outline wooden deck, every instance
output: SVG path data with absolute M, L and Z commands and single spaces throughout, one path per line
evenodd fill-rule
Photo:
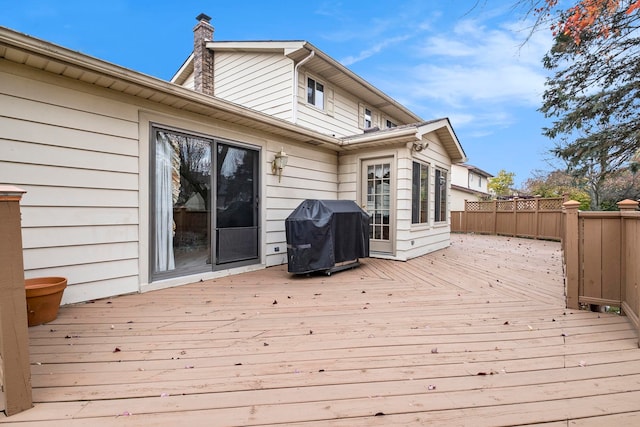
M 300 277 L 288 275 L 284 266 L 145 294 L 125 296 L 62 308 L 57 321 L 30 329 L 33 395 L 36 407 L 15 416 L 0 419 L 0 425 L 37 426 L 111 426 L 120 425 L 247 426 L 262 425 L 319 426 L 459 425 L 482 426 L 544 424 L 548 426 L 640 425 L 640 353 L 637 335 L 624 316 L 564 309 L 560 243 L 489 236 L 452 235 L 452 247 L 405 263 L 374 259 L 364 259 L 361 267 L 327 276 Z

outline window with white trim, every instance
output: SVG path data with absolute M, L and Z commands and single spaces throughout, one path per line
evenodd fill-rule
M 386 120 L 386 128 L 393 128 L 397 127 L 397 125 L 391 121 L 390 120 Z
M 413 161 L 412 180 L 412 224 L 417 224 L 428 223 L 428 194 L 429 190 L 428 186 L 429 168 L 427 165 Z
M 434 216 L 434 222 L 443 222 L 447 221 L 447 171 L 440 169 L 435 169 L 435 179 Z
M 324 85 L 312 78 L 308 77 L 307 80 L 307 102 L 312 105 L 320 109 L 324 109 L 324 91 L 325 93 Z
M 373 124 L 372 117 L 372 113 L 370 109 L 366 108 L 365 107 L 364 114 L 364 128 L 366 129 L 371 128 Z

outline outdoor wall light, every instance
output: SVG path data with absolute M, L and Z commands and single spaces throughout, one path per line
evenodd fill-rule
M 288 159 L 288 155 L 285 153 L 283 147 L 280 152 L 276 153 L 274 160 L 272 162 L 272 173 L 278 175 L 278 182 L 280 182 L 283 169 L 284 169 L 287 164 Z
M 419 152 L 424 150 L 429 146 L 429 142 L 430 141 L 426 140 L 422 142 L 417 142 L 409 143 L 407 144 L 408 148 L 412 150 L 412 151 Z

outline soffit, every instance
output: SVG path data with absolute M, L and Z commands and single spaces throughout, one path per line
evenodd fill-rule
M 168 106 L 264 132 L 315 145 L 322 145 L 333 150 L 339 150 L 338 139 L 290 123 L 236 104 L 190 90 L 175 84 L 128 69 L 4 28 L 0 26 L 0 58 L 77 81 Z
M 313 51 L 315 56 L 303 65 L 309 72 L 318 76 L 335 86 L 339 87 L 354 95 L 358 99 L 372 107 L 381 111 L 386 115 L 404 124 L 420 122 L 421 118 L 350 70 L 322 51 L 309 43 L 305 43 L 304 47 L 297 51 L 289 53 L 288 56 L 296 62 L 298 62 L 309 55 Z
M 366 147 L 387 145 L 391 143 L 413 142 L 429 140 L 424 136 L 431 132 L 434 132 L 444 147 L 450 158 L 452 163 L 458 163 L 466 161 L 466 155 L 456 135 L 447 118 L 405 125 L 387 129 L 356 135 L 342 139 L 341 144 L 345 150 L 353 150 Z

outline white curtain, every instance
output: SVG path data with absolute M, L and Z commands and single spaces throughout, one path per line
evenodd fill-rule
M 173 148 L 167 136 L 164 132 L 157 132 L 156 151 L 156 184 L 155 211 L 156 217 L 155 240 L 156 253 L 155 260 L 155 271 L 158 272 L 166 271 L 175 269 L 175 263 L 173 245 L 173 193 L 172 185 L 173 179 L 172 168 Z

